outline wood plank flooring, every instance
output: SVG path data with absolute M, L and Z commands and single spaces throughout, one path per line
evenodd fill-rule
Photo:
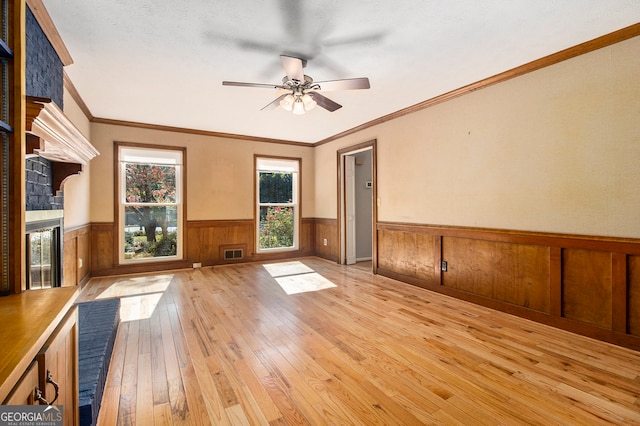
M 99 425 L 165 425 L 174 424 L 285 425 L 359 424 L 400 425 L 434 424 L 473 425 L 577 425 L 640 424 L 640 353 L 578 336 L 381 277 L 360 268 L 341 266 L 315 257 L 270 264 L 243 264 L 134 276 L 94 278 L 84 288 L 79 300 L 121 296 L 122 315 L 99 418 Z

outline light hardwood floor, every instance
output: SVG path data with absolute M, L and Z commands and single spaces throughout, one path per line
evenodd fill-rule
M 316 257 L 269 264 L 244 264 L 126 277 L 94 278 L 82 289 L 81 300 L 120 296 L 122 303 L 122 320 L 117 337 L 99 419 L 99 425 L 163 424 L 365 424 L 566 425 L 640 424 L 640 353 L 558 330 L 378 276 L 359 268 L 340 266 Z

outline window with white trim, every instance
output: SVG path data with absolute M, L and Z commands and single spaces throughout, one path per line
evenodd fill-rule
M 118 184 L 120 263 L 153 260 L 173 260 L 182 258 L 182 230 L 183 204 L 182 200 L 183 174 L 183 149 L 159 149 L 119 145 L 118 150 L 119 161 Z
M 299 180 L 300 160 L 296 159 L 261 157 L 256 157 L 256 245 L 258 253 L 298 249 L 299 209 Z

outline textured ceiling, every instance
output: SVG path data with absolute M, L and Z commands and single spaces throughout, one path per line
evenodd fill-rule
M 575 45 L 640 22 L 640 1 L 636 0 L 339 0 L 139 0 L 42 0 L 75 62 L 65 69 L 94 117 L 302 142 L 316 142 L 404 108 Z M 333 113 L 317 108 L 299 117 L 283 110 L 259 111 L 279 95 L 274 89 L 221 86 L 223 80 L 279 84 L 284 75 L 278 56 L 284 53 L 309 59 L 305 72 L 317 81 L 367 76 L 372 84 L 369 90 L 321 92 L 344 107 Z

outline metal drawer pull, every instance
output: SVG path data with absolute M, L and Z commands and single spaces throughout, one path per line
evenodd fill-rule
M 52 384 L 55 390 L 55 396 L 53 400 L 49 402 L 42 396 L 43 394 L 41 390 L 37 386 L 35 389 L 35 398 L 40 404 L 47 405 L 53 405 L 58 398 L 59 394 L 59 386 L 53 379 L 51 372 L 48 369 L 47 372 L 46 383 Z

